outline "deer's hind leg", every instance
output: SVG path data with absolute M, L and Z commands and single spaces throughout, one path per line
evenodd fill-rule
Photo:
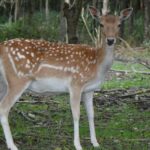
M 21 95 L 29 85 L 29 81 L 26 79 L 22 79 L 20 80 L 16 80 L 16 83 L 15 80 L 9 81 L 9 84 L 7 84 L 7 91 L 5 95 L 0 102 L 0 121 L 2 125 L 3 130 L 5 137 L 8 149 L 13 150 L 18 150 L 18 149 L 14 143 L 11 132 L 9 125 L 8 118 L 9 112 L 11 108 L 15 103 Z

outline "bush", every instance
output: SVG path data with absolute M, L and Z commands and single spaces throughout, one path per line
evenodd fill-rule
M 125 29 L 125 39 L 132 45 L 140 45 L 142 43 L 144 34 L 143 35 L 144 31 L 144 19 L 141 13 L 142 12 L 140 12 L 136 14 L 134 20 L 133 30 L 131 31 L 129 31 L 129 26 L 128 22 L 126 22 Z
M 14 38 L 34 38 L 34 39 L 38 38 L 38 39 L 42 38 L 48 40 L 53 41 L 58 39 L 58 32 L 59 18 L 57 13 L 53 12 L 52 11 L 49 17 L 49 21 L 46 21 L 43 13 L 35 13 L 29 23 L 29 19 L 26 17 L 23 19 L 18 20 L 16 23 L 9 23 L 1 24 L 0 27 L 0 33 L 1 31 L 0 37 L 0 41 L 2 41 Z

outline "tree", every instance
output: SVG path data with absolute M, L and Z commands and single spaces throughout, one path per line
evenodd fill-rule
M 144 0 L 144 37 L 146 41 L 150 40 L 150 11 L 149 13 L 150 9 L 150 0 Z
M 45 3 L 45 12 L 46 20 L 48 23 L 49 15 L 49 0 L 46 0 Z
M 103 0 L 103 3 L 102 14 L 105 15 L 109 12 L 108 7 L 109 0 Z
M 9 18 L 9 22 L 11 23 L 13 19 L 12 11 L 13 9 L 14 4 L 14 0 L 10 0 L 10 5 Z
M 27 2 L 28 10 L 29 8 L 28 13 L 28 24 L 32 24 L 31 23 L 35 9 L 35 0 L 28 0 Z
M 19 0 L 15 0 L 15 4 L 14 17 L 14 21 L 16 22 L 18 18 L 19 12 Z
M 70 5 L 68 3 L 64 3 L 64 7 L 63 12 L 64 10 L 64 16 L 66 17 L 67 21 L 67 31 L 68 39 L 68 43 L 78 43 L 79 41 L 77 35 L 77 31 L 78 21 L 81 13 L 83 0 L 75 0 L 71 2 Z
M 130 1 L 131 0 L 124 0 L 120 2 L 120 8 L 121 10 L 125 8 L 129 7 Z M 125 25 L 123 20 L 122 23 L 120 30 L 120 35 L 123 39 L 124 36 L 124 33 Z
M 62 0 L 61 3 L 60 19 L 60 33 L 59 31 L 60 38 L 59 36 L 60 41 L 62 41 L 68 43 L 67 34 L 67 26 L 66 17 L 65 19 L 63 10 L 64 6 L 64 2 L 68 2 L 66 0 Z

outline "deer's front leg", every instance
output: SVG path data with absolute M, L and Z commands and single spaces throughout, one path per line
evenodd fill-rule
M 11 132 L 8 121 L 8 115 L 6 114 L 4 114 L 0 116 L 1 123 L 3 128 L 6 139 L 7 145 L 10 150 L 18 150 L 18 149 L 14 143 Z
M 93 96 L 94 92 L 90 92 L 88 93 L 83 93 L 82 97 L 85 104 L 86 109 L 88 117 L 90 130 L 91 142 L 92 143 L 94 147 L 99 147 L 99 145 L 96 138 L 95 128 L 94 121 L 94 116 L 93 101 Z
M 79 127 L 80 111 L 80 107 L 81 95 L 81 91 L 77 88 L 71 88 L 70 91 L 70 101 L 73 118 L 74 124 L 74 145 L 76 149 L 77 150 L 82 150 L 82 148 L 80 142 L 79 131 Z

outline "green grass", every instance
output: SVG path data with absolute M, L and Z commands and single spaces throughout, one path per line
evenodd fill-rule
M 25 106 L 25 104 L 17 104 L 14 109 L 24 112 L 28 117 L 29 113 L 34 116 L 32 121 L 27 121 L 23 116 L 18 114 L 13 108 L 13 110 L 10 116 L 11 120 L 11 126 L 15 140 L 21 150 L 31 149 L 34 150 L 48 150 L 52 149 L 57 150 L 69 150 L 74 149 L 73 144 L 73 127 L 71 114 L 70 110 L 69 103 L 66 99 L 68 99 L 68 95 L 64 95 L 58 96 L 56 101 L 54 96 L 53 98 L 54 103 L 48 107 L 49 109 L 43 105 L 35 104 L 33 105 L 29 104 Z M 139 111 L 135 105 L 123 103 L 119 106 L 118 105 L 106 106 L 102 108 L 99 107 L 99 101 L 96 100 L 95 103 L 95 115 L 96 129 L 98 140 L 101 146 L 101 150 L 122 150 L 126 149 L 128 150 L 132 149 L 141 150 L 148 150 L 148 144 L 150 141 L 150 135 L 149 129 L 150 121 L 150 115 L 149 111 Z M 87 119 L 84 107 L 81 104 L 81 115 L 80 128 L 81 142 L 85 150 L 94 150 L 90 143 L 89 136 L 89 132 Z M 43 118 L 38 114 L 43 113 Z M 1 135 L 0 139 L 4 138 Z M 148 141 L 141 141 L 147 139 Z M 49 98 L 47 101 L 51 101 Z M 4 145 L 4 143 L 1 144 Z
M 133 63 L 126 63 L 115 61 L 115 62 L 112 67 L 112 69 L 121 70 L 133 71 L 134 73 L 134 70 L 141 72 L 140 71 L 150 72 L 150 70 L 142 65 L 137 63 L 131 64 Z
M 121 88 L 134 88 L 132 87 L 141 88 L 149 88 L 150 86 L 150 76 L 149 74 L 135 73 L 134 73 L 133 69 L 139 72 L 149 72 L 150 74 L 150 70 L 149 70 L 141 65 L 139 64 L 133 64 L 129 63 L 125 64 L 120 62 L 115 62 L 112 67 L 112 69 L 117 70 L 131 71 L 131 73 L 126 73 L 128 74 L 124 73 L 123 75 L 113 76 L 112 76 L 111 80 L 104 82 L 104 86 L 103 87 L 104 89 Z

